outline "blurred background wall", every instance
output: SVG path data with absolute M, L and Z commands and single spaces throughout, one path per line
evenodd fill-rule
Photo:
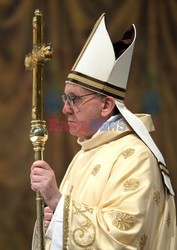
M 124 31 L 134 22 L 137 28 L 137 37 L 130 75 L 126 103 L 128 108 L 135 113 L 142 112 L 152 113 L 156 128 L 153 137 L 165 157 L 169 168 L 174 189 L 177 194 L 177 155 L 177 84 L 176 80 L 177 60 L 177 2 L 173 0 L 69 0 L 0 0 L 0 135 L 0 249 L 13 250 L 26 250 L 30 249 L 33 224 L 35 220 L 35 193 L 31 192 L 29 179 L 30 167 L 33 161 L 33 152 L 29 136 L 31 116 L 31 105 L 32 71 L 25 71 L 24 64 L 25 55 L 32 51 L 32 19 L 35 9 L 38 8 L 43 12 L 45 25 L 44 29 L 45 41 L 52 43 L 54 53 L 52 61 L 45 64 L 45 117 L 50 131 L 50 118 L 65 120 L 61 112 L 62 108 L 61 95 L 63 91 L 65 79 L 93 26 L 98 17 L 104 12 L 106 13 L 108 29 L 113 41 L 120 39 Z M 79 148 L 76 142 L 76 138 L 72 138 L 67 132 L 49 131 L 49 138 L 46 145 L 45 160 L 54 168 L 59 184 L 70 161 Z

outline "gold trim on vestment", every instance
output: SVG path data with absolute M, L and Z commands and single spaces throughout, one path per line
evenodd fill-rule
M 134 226 L 134 220 L 133 216 L 130 215 L 130 214 L 118 211 L 118 212 L 115 213 L 116 218 L 112 221 L 112 225 L 116 227 L 117 228 L 122 231 L 126 231 L 130 229 Z
M 130 178 L 132 179 L 128 179 L 123 185 L 124 187 L 124 191 L 132 191 L 136 190 L 139 186 L 139 184 L 140 184 L 138 180 L 134 178 Z
M 144 248 L 146 245 L 148 236 L 147 236 L 145 233 L 141 235 L 139 243 L 139 248 L 140 250 L 144 250 Z
M 121 152 L 123 153 L 120 153 L 124 156 L 124 160 L 125 159 L 133 155 L 135 151 L 135 149 L 131 148 L 129 148 L 127 149 Z
M 154 200 L 157 206 L 159 205 L 160 201 L 160 192 L 159 191 L 155 191 L 153 197 Z
M 64 220 L 63 227 L 63 250 L 67 250 L 68 235 L 69 233 L 69 212 L 70 202 L 71 198 L 70 195 L 66 195 L 64 201 L 64 217 L 63 222 Z
M 75 213 L 73 214 L 77 215 L 77 214 L 83 218 L 84 220 L 84 222 L 76 228 L 73 231 L 72 237 L 74 242 L 78 247 L 86 249 L 92 247 L 96 239 L 96 229 L 94 224 L 91 220 L 86 214 L 88 212 L 92 214 L 93 213 L 93 209 L 86 206 L 85 205 L 84 209 L 81 209 L 76 206 L 74 202 L 73 201 L 73 206 L 75 209 Z M 85 236 L 87 239 L 87 230 L 91 229 L 92 234 L 88 235 L 88 239 L 87 243 L 83 243 L 83 240 Z

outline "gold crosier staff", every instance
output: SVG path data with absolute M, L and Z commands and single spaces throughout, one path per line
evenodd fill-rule
M 48 138 L 48 133 L 46 127 L 46 122 L 44 121 L 43 98 L 43 70 L 44 62 L 48 60 L 52 57 L 52 49 L 50 45 L 46 46 L 43 42 L 43 15 L 39 10 L 35 10 L 33 21 L 33 48 L 32 53 L 25 57 L 25 65 L 26 69 L 33 69 L 33 79 L 32 102 L 32 119 L 31 124 L 30 139 L 33 145 L 34 152 L 34 156 L 35 160 L 43 160 L 43 156 L 44 146 Z M 38 190 L 36 193 L 36 201 L 37 223 L 37 238 L 38 250 L 45 250 L 44 233 L 44 224 L 43 220 L 44 214 L 44 205 L 43 198 Z

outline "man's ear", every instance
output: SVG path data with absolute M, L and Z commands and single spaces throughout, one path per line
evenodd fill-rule
M 110 117 L 113 113 L 113 112 L 115 105 L 115 100 L 114 98 L 110 96 L 106 96 L 103 101 L 104 103 L 103 102 L 103 107 L 101 113 L 102 117 L 105 118 Z

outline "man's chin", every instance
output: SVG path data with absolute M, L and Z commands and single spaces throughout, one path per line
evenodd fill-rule
M 77 131 L 73 130 L 74 129 L 69 128 L 69 131 L 71 135 L 77 135 Z
M 77 135 L 79 132 L 80 131 L 80 127 L 77 121 L 68 121 L 69 131 L 72 135 Z
M 84 135 L 88 134 L 85 132 L 87 132 L 87 128 L 86 123 L 82 122 L 70 121 L 68 121 L 68 125 L 70 134 L 74 136 L 76 136 L 80 139 L 82 140 L 87 138 L 88 137 Z
M 78 127 L 76 126 L 69 126 L 69 133 L 74 136 L 77 136 L 78 138 L 78 132 L 79 134 Z
M 72 122 L 68 122 L 69 128 L 70 133 L 77 133 L 79 129 L 76 123 Z

